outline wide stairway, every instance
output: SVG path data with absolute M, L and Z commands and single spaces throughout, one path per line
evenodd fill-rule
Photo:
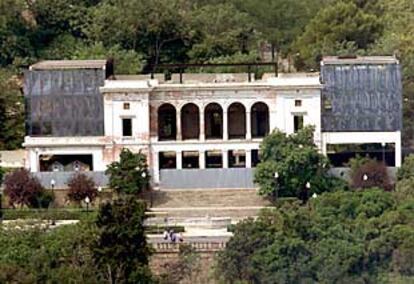
M 212 223 L 216 222 L 216 225 L 221 226 L 229 222 L 234 223 L 242 219 L 257 216 L 260 210 L 265 207 L 270 205 L 270 203 L 258 195 L 256 189 L 196 189 L 192 190 L 186 189 L 184 190 L 156 190 L 152 192 L 152 205 L 151 210 L 154 214 L 154 217 L 150 218 L 149 222 L 153 224 L 166 224 L 173 225 L 173 224 L 189 226 L 216 226 Z

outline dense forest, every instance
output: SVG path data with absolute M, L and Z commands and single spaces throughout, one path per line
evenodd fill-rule
M 324 55 L 395 55 L 401 60 L 404 77 L 404 141 L 407 146 L 414 133 L 414 124 L 410 118 L 414 113 L 414 6 L 411 0 L 221 0 L 53 0 L 0 0 L 0 149 L 14 149 L 20 147 L 24 134 L 24 106 L 21 91 L 21 77 L 25 68 L 36 61 L 44 59 L 91 59 L 114 58 L 117 73 L 131 74 L 151 71 L 152 66 L 163 63 L 197 62 L 251 62 L 264 60 L 262 52 L 265 46 L 271 55 L 270 59 L 285 59 L 299 71 L 318 70 L 320 58 Z

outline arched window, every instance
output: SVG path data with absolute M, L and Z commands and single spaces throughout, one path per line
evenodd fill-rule
M 199 110 L 198 106 L 192 103 L 189 103 L 182 107 L 181 112 L 181 120 L 182 134 L 182 138 L 183 140 L 190 139 L 198 139 L 199 137 L 200 129 Z
M 244 106 L 240 103 L 234 103 L 229 106 L 228 111 L 228 131 L 229 139 L 245 139 L 246 137 L 246 111 Z
M 174 106 L 170 104 L 164 104 L 158 108 L 158 138 L 160 141 L 163 140 L 176 140 L 176 110 Z
M 215 103 L 211 103 L 206 106 L 205 111 L 205 135 L 206 139 L 222 139 L 223 137 L 223 110 L 221 106 L 219 104 Z
M 269 109 L 267 105 L 265 103 L 261 102 L 257 102 L 252 106 L 251 111 L 251 130 L 252 136 L 253 138 L 257 138 L 266 136 L 269 132 Z

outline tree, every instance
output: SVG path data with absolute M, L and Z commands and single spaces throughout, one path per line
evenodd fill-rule
M 121 152 L 120 157 L 120 162 L 114 162 L 108 166 L 106 172 L 109 176 L 109 186 L 117 192 L 127 194 L 138 194 L 142 192 L 149 184 L 149 180 L 150 178 L 148 170 L 148 166 L 146 160 L 146 156 L 140 152 L 138 153 L 133 153 L 128 149 L 124 148 Z
M 23 141 L 24 133 L 24 101 L 22 93 L 20 89 L 20 80 L 17 76 L 13 76 L 13 73 L 9 70 L 0 69 L 0 145 L 0 149 L 5 149 L 10 150 L 20 148 Z
M 394 193 L 376 189 L 363 191 L 339 191 L 324 193 L 313 199 L 305 206 L 295 203 L 262 212 L 256 220 L 247 220 L 237 224 L 233 236 L 218 257 L 217 273 L 224 283 L 341 283 L 345 281 L 351 283 L 376 283 L 385 278 L 384 283 L 393 283 L 390 279 L 397 277 L 409 281 L 414 279 L 409 254 L 413 252 L 414 239 L 410 236 L 414 231 L 411 223 L 413 198 L 401 200 Z
M 144 64 L 143 55 L 138 53 L 133 50 L 128 50 L 122 49 L 119 45 L 115 45 L 108 49 L 104 47 L 102 43 L 95 43 L 91 45 L 86 45 L 80 46 L 75 50 L 71 56 L 72 59 L 111 59 L 114 61 L 115 73 L 118 74 L 136 74 L 142 71 Z
M 4 193 L 8 196 L 10 205 L 12 206 L 16 205 L 25 206 L 32 206 L 38 203 L 38 198 L 44 194 L 44 189 L 37 178 L 31 175 L 29 171 L 23 168 L 14 171 L 6 176 L 4 183 Z
M 351 181 L 351 186 L 356 189 L 363 189 L 375 187 L 379 187 L 385 190 L 391 190 L 392 186 L 389 178 L 386 165 L 382 162 L 377 162 L 379 161 L 367 158 L 356 157 L 358 158 L 351 159 L 349 165 L 350 163 L 351 169 L 350 175 Z
M 99 230 L 98 238 L 92 249 L 95 262 L 100 271 L 105 275 L 104 278 L 111 283 L 151 283 L 151 273 L 148 266 L 148 259 L 151 251 L 147 244 L 144 229 L 144 225 L 146 205 L 143 201 L 139 201 L 133 196 L 126 197 L 128 198 L 115 200 L 113 204 L 107 203 L 101 206 L 97 219 L 96 224 Z
M 5 171 L 1 166 L 0 168 L 0 187 L 2 185 L 5 172 Z
M 296 38 L 302 33 L 305 26 L 315 12 L 317 12 L 318 2 L 322 2 L 324 1 L 294 0 L 289 1 L 277 0 L 266 0 L 262 1 L 252 0 L 237 0 L 235 5 L 239 10 L 248 14 L 253 22 L 257 30 L 261 35 L 262 38 L 271 44 L 272 48 L 272 59 L 275 60 L 275 53 L 279 54 L 280 51 L 285 55 L 290 51 L 291 45 Z
M 295 64 L 301 68 L 318 70 L 323 55 L 345 55 L 354 54 L 368 48 L 372 44 L 378 39 L 382 32 L 382 25 L 381 21 L 373 11 L 357 5 L 354 1 L 337 1 L 320 10 L 305 28 L 305 32 L 298 38 L 294 48 L 298 54 Z
M 254 29 L 248 16 L 248 14 L 238 11 L 235 6 L 230 3 L 224 3 L 215 5 L 206 5 L 198 9 L 194 10 L 191 17 L 192 21 L 191 25 L 194 32 L 192 39 L 193 43 L 191 49 L 188 53 L 190 58 L 194 61 L 206 61 L 213 58 L 232 55 L 239 52 L 246 54 L 254 47 L 256 43 Z
M 93 179 L 89 177 L 82 173 L 75 173 L 68 182 L 69 189 L 68 194 L 69 199 L 79 204 L 88 197 L 92 203 L 96 197 L 98 192 L 97 191 L 96 185 Z
M 404 161 L 402 165 L 397 171 L 397 177 L 398 181 L 404 180 L 405 179 L 414 178 L 414 154 L 411 154 L 406 157 L 405 157 Z
M 330 188 L 334 178 L 328 177 L 329 161 L 325 156 L 319 153 L 317 148 L 313 141 L 313 127 L 307 127 L 294 134 L 288 135 L 277 130 L 272 133 L 265 138 L 260 146 L 261 160 L 256 169 L 254 177 L 255 181 L 260 187 L 259 194 L 267 196 L 274 200 L 278 197 L 299 197 L 305 201 L 312 193 L 320 193 Z
M 118 44 L 123 48 L 127 50 L 133 50 L 147 54 L 147 62 L 151 64 L 157 64 L 161 61 L 180 61 L 185 58 L 186 48 L 185 43 L 189 29 L 188 24 L 187 13 L 190 6 L 187 1 L 175 0 L 156 0 L 152 1 L 138 0 L 129 1 L 119 0 L 114 1 L 104 1 L 94 9 L 91 14 L 91 24 L 84 29 L 89 38 L 96 42 L 102 42 L 106 48 Z

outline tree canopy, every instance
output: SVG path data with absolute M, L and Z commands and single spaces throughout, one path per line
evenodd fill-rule
M 276 59 L 286 58 L 290 63 L 294 62 L 298 71 L 319 70 L 319 61 L 323 55 L 348 55 L 352 54 L 375 55 L 397 55 L 401 61 L 404 78 L 404 143 L 409 146 L 414 134 L 414 123 L 410 118 L 414 113 L 414 35 L 413 31 L 414 9 L 411 0 L 293 0 L 289 1 L 275 0 L 156 0 L 152 1 L 138 0 L 68 0 L 46 1 L 2 0 L 0 4 L 0 72 L 0 83 L 2 91 L 0 95 L 0 149 L 12 149 L 20 147 L 24 135 L 23 106 L 15 107 L 14 117 L 3 117 L 8 109 L 18 101 L 22 101 L 18 87 L 10 85 L 10 78 L 16 78 L 30 64 L 43 59 L 92 59 L 111 58 L 115 60 L 115 74 L 133 74 L 152 71 L 155 65 L 163 63 L 206 62 L 241 62 L 266 60 L 264 54 L 270 45 Z
M 270 197 L 274 200 L 278 197 L 298 197 L 305 200 L 314 193 L 320 193 L 331 188 L 335 180 L 328 175 L 329 164 L 329 160 L 319 152 L 313 140 L 313 127 L 306 127 L 296 133 L 289 135 L 277 130 L 274 131 L 264 139 L 260 147 L 261 162 L 257 166 L 255 173 L 255 182 L 260 186 L 259 193 L 261 194 Z
M 412 255 L 414 251 L 413 227 L 411 223 L 413 216 L 412 206 L 414 205 L 413 195 L 400 199 L 398 194 L 373 189 L 365 191 L 353 192 L 340 191 L 332 193 L 325 193 L 312 200 L 306 207 L 296 203 L 286 204 L 281 207 L 263 212 L 256 221 L 252 219 L 241 222 L 236 227 L 234 235 L 218 258 L 218 275 L 228 282 L 265 283 L 397 283 L 407 283 L 414 280 L 414 275 Z

